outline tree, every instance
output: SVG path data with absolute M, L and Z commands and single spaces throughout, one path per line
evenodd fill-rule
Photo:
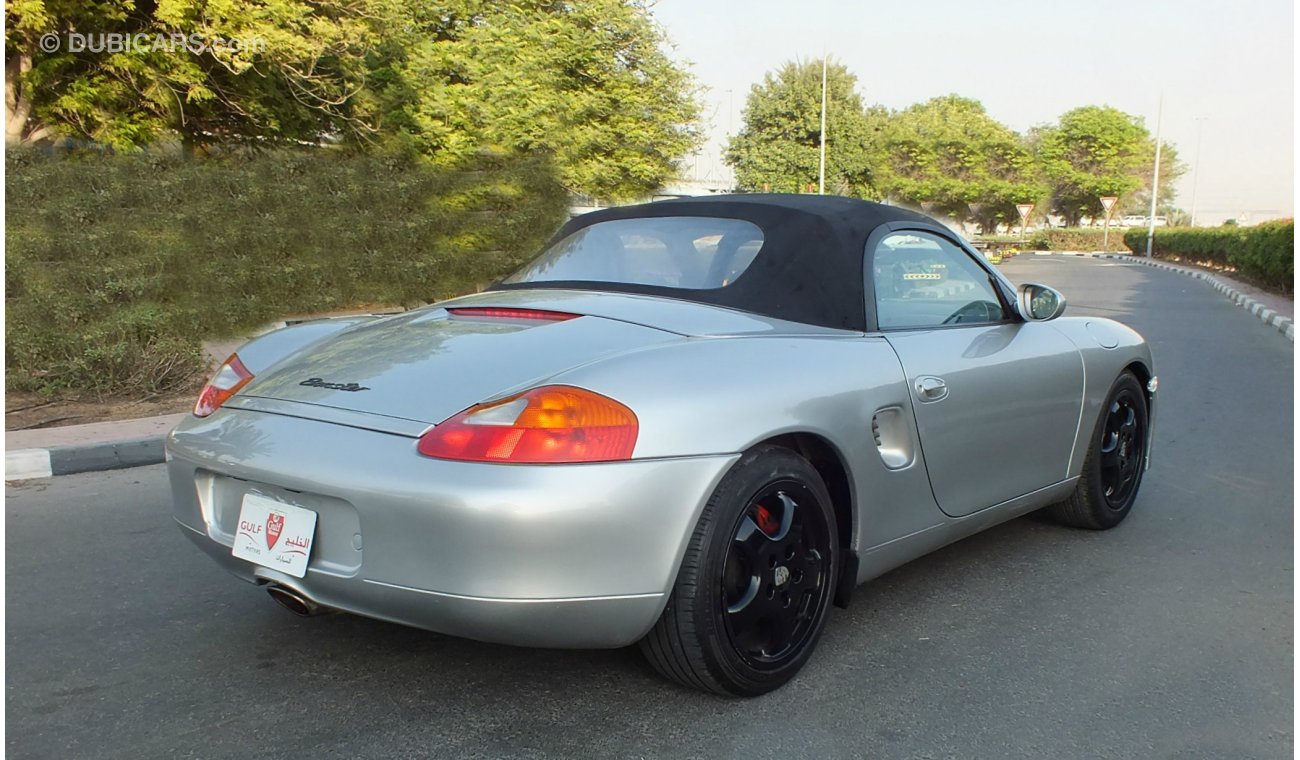
M 821 100 L 822 60 L 791 61 L 753 87 L 746 101 L 741 131 L 731 139 L 724 159 L 735 170 L 738 187 L 750 191 L 803 192 L 818 183 Z M 867 198 L 878 197 L 873 175 L 876 160 L 871 153 L 877 131 L 883 127 L 880 108 L 867 113 L 856 90 L 856 78 L 841 62 L 827 62 L 826 184 L 828 192 Z
M 363 61 L 385 31 L 376 21 L 390 7 L 387 0 L 277 0 L 219 3 L 191 0 L 136 4 L 133 0 L 6 0 L 6 89 L 7 143 L 35 142 L 46 137 L 71 136 L 118 149 L 132 149 L 173 135 L 192 145 L 241 140 L 266 144 L 278 141 L 316 140 L 326 133 L 370 133 L 366 119 L 353 113 L 353 96 L 364 80 Z M 132 41 L 132 50 L 113 49 L 105 44 L 103 34 Z M 84 50 L 72 49 L 70 34 L 91 39 Z M 44 49 L 42 42 L 54 42 L 57 49 Z M 236 40 L 235 47 L 212 43 Z
M 1176 195 L 1175 181 L 1186 172 L 1186 165 L 1179 161 L 1176 147 L 1162 140 L 1160 177 L 1160 191 L 1157 204 L 1157 215 L 1167 215 L 1174 206 Z M 1154 155 L 1154 140 L 1152 139 L 1144 150 L 1145 159 L 1138 175 L 1141 184 L 1138 189 L 1120 201 L 1114 213 L 1127 214 L 1146 214 L 1150 211 L 1151 181 L 1153 177 Z
M 891 198 L 912 204 L 933 203 L 932 210 L 960 219 L 972 218 L 987 232 L 999 224 L 1013 224 L 1020 218 L 1015 205 L 1028 202 L 1039 203 L 1046 195 L 1047 187 L 1037 176 L 1032 154 L 1016 132 L 988 116 L 980 102 L 950 94 L 912 106 L 890 117 L 879 141 L 884 156 L 878 182 Z
M 572 190 L 597 197 L 624 199 L 646 195 L 677 173 L 676 161 L 697 145 L 700 138 L 695 125 L 699 112 L 692 78 L 664 53 L 665 40 L 642 0 L 587 0 L 583 2 L 528 0 L 506 4 L 484 0 L 456 0 L 433 9 L 417 5 L 412 14 L 408 43 L 392 47 L 390 58 L 375 72 L 386 125 L 438 160 L 456 160 L 487 145 L 509 151 L 541 151 L 554 154 L 563 182 Z
M 1076 225 L 1083 216 L 1099 217 L 1105 214 L 1098 197 L 1115 195 L 1121 199 L 1117 212 L 1145 211 L 1144 202 L 1149 204 L 1150 178 L 1154 162 L 1155 144 L 1141 120 L 1111 107 L 1085 106 L 1062 114 L 1057 125 L 1035 129 L 1031 136 L 1044 172 L 1052 184 L 1052 210 L 1066 218 L 1068 224 Z M 1173 201 L 1173 182 L 1182 172 L 1173 147 L 1167 144 L 1162 149 L 1162 200 Z
M 261 147 L 330 141 L 361 149 L 392 140 L 418 150 L 439 164 L 458 165 L 478 151 L 550 154 L 565 185 L 576 192 L 615 199 L 645 195 L 677 173 L 675 162 L 698 143 L 693 79 L 663 52 L 667 41 L 650 16 L 646 0 L 448 0 L 432 5 L 419 0 L 175 0 L 138 4 L 133 0 L 6 0 L 9 142 L 33 142 L 52 136 L 68 136 L 117 149 L 134 149 L 177 137 L 189 146 L 243 144 Z M 41 35 L 71 32 L 218 39 L 257 41 L 245 49 L 175 49 L 117 52 L 103 50 L 43 52 Z

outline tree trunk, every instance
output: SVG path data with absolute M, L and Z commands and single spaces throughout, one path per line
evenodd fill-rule
M 28 85 L 24 80 L 32 65 L 32 57 L 23 51 L 9 57 L 6 61 L 5 94 L 6 115 L 6 144 L 17 144 L 23 141 L 27 128 L 32 106 L 32 100 Z

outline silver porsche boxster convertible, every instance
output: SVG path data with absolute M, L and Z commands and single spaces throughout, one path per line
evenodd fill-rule
M 744 195 L 675 200 L 597 211 L 571 220 L 533 261 L 483 292 L 393 316 L 308 322 L 257 337 L 224 362 L 167 442 L 176 519 L 184 533 L 219 564 L 299 614 L 341 611 L 486 641 L 530 646 L 596 648 L 638 644 L 656 669 L 678 683 L 723 694 L 757 695 L 787 682 L 810 657 L 831 605 L 847 605 L 853 587 L 921 555 L 1028 511 L 1045 509 L 1067 524 L 1093 529 L 1113 528 L 1130 512 L 1148 461 L 1157 381 L 1150 351 L 1138 333 L 1106 318 L 1064 318 L 1065 299 L 1050 287 L 1029 283 L 1018 289 L 942 224 L 907 210 L 839 197 Z

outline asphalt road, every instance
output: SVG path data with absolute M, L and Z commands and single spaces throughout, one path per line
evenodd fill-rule
M 684 690 L 657 679 L 633 650 L 587 652 L 526 650 L 473 643 L 355 617 L 294 618 L 255 589 L 223 574 L 184 539 L 172 523 L 162 467 L 65 477 L 6 489 L 6 742 L 9 757 L 553 757 L 1280 758 L 1292 756 L 1292 344 L 1199 281 L 1143 267 L 1054 257 L 1019 257 L 1003 266 L 1014 279 L 1047 281 L 1066 292 L 1072 313 L 1115 317 L 1141 330 L 1153 344 L 1161 382 L 1155 461 L 1130 519 L 1106 534 L 1074 531 L 1031 517 L 1011 522 L 908 565 L 859 589 L 851 610 L 833 612 L 819 651 L 800 677 L 776 693 L 751 701 L 725 700 Z

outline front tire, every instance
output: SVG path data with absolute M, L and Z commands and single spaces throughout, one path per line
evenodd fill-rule
M 790 450 L 775 446 L 762 446 L 745 453 L 721 481 L 707 503 L 691 539 L 664 614 L 639 645 L 650 663 L 664 676 L 686 686 L 725 695 L 756 696 L 777 688 L 794 676 L 811 655 L 822 629 L 835 589 L 839 557 L 837 527 L 827 487 L 810 463 Z
M 1069 526 L 1097 530 L 1109 529 L 1121 523 L 1132 509 L 1145 467 L 1148 430 L 1148 410 L 1144 390 L 1132 372 L 1125 371 L 1116 379 L 1101 410 L 1075 491 L 1068 499 L 1050 508 L 1052 516 Z

